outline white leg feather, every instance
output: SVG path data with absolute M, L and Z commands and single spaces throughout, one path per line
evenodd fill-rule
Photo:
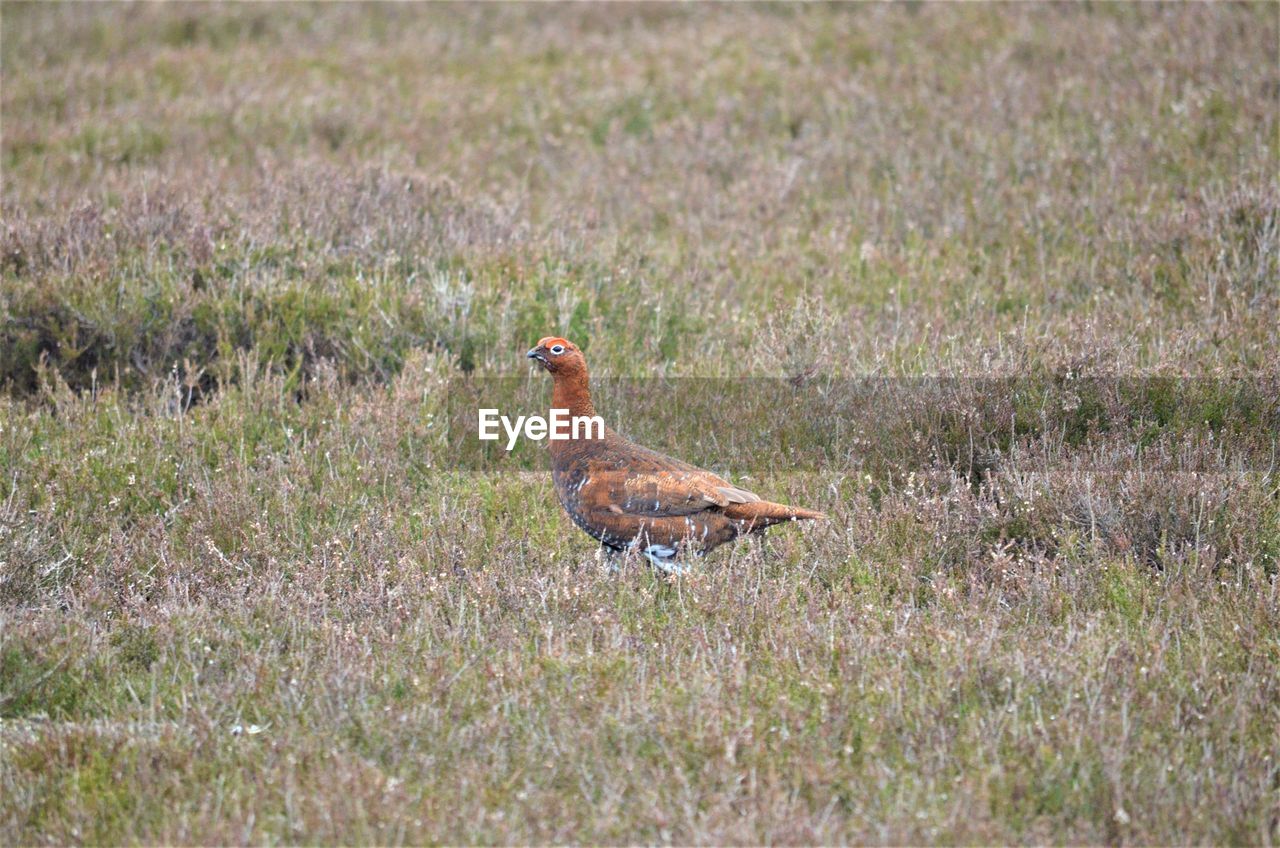
M 675 547 L 664 545 L 651 545 L 640 551 L 652 565 L 664 574 L 673 575 L 685 574 L 689 570 L 687 565 L 678 559 L 678 551 Z

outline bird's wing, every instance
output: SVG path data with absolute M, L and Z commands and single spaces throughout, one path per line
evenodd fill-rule
M 751 503 L 761 500 L 753 493 L 735 486 L 710 472 L 646 449 L 637 449 L 634 455 L 611 467 L 602 467 L 592 471 L 582 493 L 584 499 L 615 514 L 659 517 L 688 515 L 712 508 L 723 508 L 733 504 Z

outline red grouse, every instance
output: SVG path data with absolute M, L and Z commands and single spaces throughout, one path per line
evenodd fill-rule
M 668 573 L 681 571 L 677 558 L 686 551 L 702 554 L 745 533 L 756 532 L 776 523 L 824 518 L 823 513 L 761 500 L 756 494 L 734 486 L 714 474 L 632 443 L 607 427 L 602 432 L 588 428 L 564 428 L 571 438 L 550 440 L 553 482 L 562 506 L 577 525 L 611 551 L 637 550 L 659 569 Z M 553 376 L 552 410 L 567 409 L 571 418 L 595 416 L 584 355 L 574 344 L 560 337 L 546 337 L 526 353 Z

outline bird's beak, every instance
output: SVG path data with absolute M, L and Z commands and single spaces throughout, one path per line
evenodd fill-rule
M 548 362 L 547 358 L 540 348 L 536 347 L 527 352 L 526 357 L 537 361 L 545 366 Z

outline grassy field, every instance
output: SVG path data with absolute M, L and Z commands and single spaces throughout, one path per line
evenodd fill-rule
M 1280 8 L 1273 4 L 777 6 L 4 5 L 0 6 L 2 201 L 0 271 L 0 844 L 309 842 L 1280 843 Z M 673 583 L 632 562 L 613 575 L 557 506 L 540 446 L 486 449 L 473 437 L 476 406 L 542 412 L 550 388 L 522 353 L 547 333 L 584 345 L 610 424 L 776 498 L 827 511 L 832 521 L 722 550 Z

